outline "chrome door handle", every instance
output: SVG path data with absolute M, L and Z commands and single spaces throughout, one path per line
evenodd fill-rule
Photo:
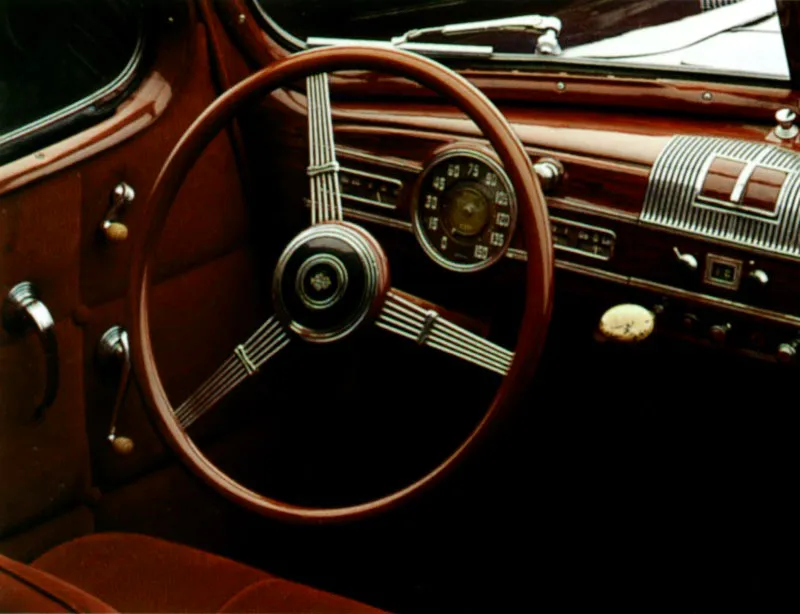
M 56 398 L 59 385 L 59 370 L 58 347 L 55 331 L 55 326 L 53 318 L 49 310 L 41 300 L 34 285 L 29 282 L 21 282 L 10 290 L 4 301 L 2 309 L 2 320 L 4 328 L 11 334 L 23 334 L 34 326 L 39 337 L 45 357 L 46 375 L 44 396 L 40 404 L 36 407 L 34 415 L 37 419 L 42 417 L 45 411 L 52 405 Z

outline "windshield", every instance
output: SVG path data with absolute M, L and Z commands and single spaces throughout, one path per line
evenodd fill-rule
M 301 42 L 329 39 L 350 39 L 392 42 L 396 45 L 403 42 L 462 46 L 465 52 L 483 50 L 481 56 L 507 61 L 541 60 L 545 54 L 549 60 L 577 63 L 642 67 L 789 80 L 789 71 L 775 0 L 359 0 L 257 0 L 264 13 L 282 29 Z M 457 33 L 443 31 L 443 26 L 508 18 L 524 18 L 532 15 L 554 18 L 561 28 L 547 34 L 557 38 L 557 45 L 536 45 L 543 32 L 494 24 Z

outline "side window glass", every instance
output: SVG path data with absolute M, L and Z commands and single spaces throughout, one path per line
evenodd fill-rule
M 140 0 L 0 0 L 0 164 L 28 152 L 24 150 L 62 137 L 110 111 L 134 82 L 143 47 L 143 6 Z

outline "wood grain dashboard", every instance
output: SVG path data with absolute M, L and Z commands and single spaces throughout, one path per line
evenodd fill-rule
M 552 158 L 564 167 L 564 179 L 547 193 L 553 227 L 557 264 L 562 276 L 591 277 L 601 281 L 603 297 L 609 307 L 616 301 L 638 300 L 657 313 L 657 329 L 660 333 L 769 360 L 792 362 L 800 325 L 800 297 L 794 280 L 800 268 L 797 251 L 701 230 L 652 222 L 646 208 L 660 159 L 675 140 L 700 138 L 716 151 L 720 142 L 772 152 L 792 165 L 796 161 L 795 142 L 782 143 L 770 126 L 710 122 L 691 117 L 642 119 L 548 107 L 526 109 L 516 106 L 502 109 L 524 142 L 533 163 Z M 483 141 L 472 124 L 448 106 L 402 102 L 365 105 L 344 101 L 334 107 L 337 148 L 343 168 L 342 179 L 347 216 L 373 227 L 387 227 L 405 237 L 410 250 L 416 248 L 412 212 L 417 180 L 435 151 L 449 145 L 481 146 Z M 743 203 L 733 204 L 733 214 L 774 213 L 780 197 L 791 210 L 798 198 L 784 185 L 788 171 L 752 164 L 742 188 Z M 711 184 L 730 198 L 746 162 L 735 162 L 735 177 L 720 179 L 715 155 L 711 155 L 696 193 L 700 199 Z M 302 94 L 290 92 L 277 97 L 278 105 L 295 117 L 305 111 Z M 525 261 L 524 240 L 518 231 L 506 256 L 513 260 Z M 291 141 L 290 130 L 299 139 L 304 127 L 290 122 L 269 127 Z M 796 235 L 794 217 L 783 225 Z M 672 184 L 689 183 L 690 178 L 679 177 Z M 302 165 L 303 153 L 299 151 L 296 165 Z M 291 172 L 302 177 L 301 167 Z
M 645 205 L 658 159 L 676 138 L 728 139 L 786 152 L 800 152 L 798 139 L 780 139 L 771 116 L 781 107 L 792 107 L 789 89 L 665 79 L 658 80 L 561 73 L 467 69 L 461 72 L 499 106 L 519 135 L 534 163 L 543 158 L 555 158 L 564 168 L 564 180 L 547 194 L 555 232 L 556 262 L 561 277 L 600 280 L 600 302 L 639 300 L 658 313 L 657 331 L 771 360 L 792 361 L 800 327 L 800 306 L 794 281 L 800 266 L 796 253 L 780 253 L 767 243 L 731 240 L 724 235 L 692 231 L 648 220 Z M 415 182 L 436 148 L 453 143 L 483 144 L 477 128 L 459 112 L 408 81 L 393 76 L 353 71 L 331 75 L 336 140 L 343 165 L 368 182 L 370 176 L 384 178 L 386 192 L 397 191 L 395 207 L 377 206 L 363 198 L 346 200 L 350 215 L 374 227 L 389 227 L 416 250 L 411 213 Z M 302 168 L 305 142 L 305 99 L 301 87 L 276 94 L 249 118 L 250 145 L 290 147 L 290 174 L 300 178 L 290 189 L 305 190 Z M 237 0 L 218 7 L 219 21 L 251 66 L 260 67 L 287 54 L 251 15 L 246 2 Z M 743 195 L 756 209 L 770 210 L 781 192 L 781 170 L 757 167 Z M 525 258 L 521 237 L 516 235 L 507 255 L 516 260 Z M 602 242 L 612 235 L 614 248 L 607 255 L 591 241 Z M 599 253 L 589 253 L 575 245 L 585 236 Z M 735 187 L 736 179 L 727 178 L 717 191 Z M 252 163 L 265 157 L 249 148 Z M 796 18 L 788 6 L 781 5 L 789 21 Z M 707 188 L 714 188 L 715 173 L 709 172 Z M 733 284 L 721 277 L 733 274 Z

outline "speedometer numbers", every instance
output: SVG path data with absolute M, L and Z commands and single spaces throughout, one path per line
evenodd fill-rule
M 413 209 L 414 231 L 425 252 L 436 262 L 447 269 L 466 272 L 484 269 L 500 259 L 506 252 L 516 224 L 517 208 L 512 186 L 501 166 L 492 157 L 479 151 L 459 148 L 447 150 L 434 158 L 424 171 L 419 182 Z

